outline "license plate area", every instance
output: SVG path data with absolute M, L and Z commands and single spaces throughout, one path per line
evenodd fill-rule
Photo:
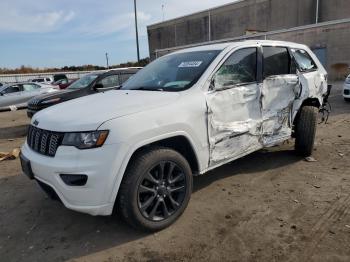
M 22 170 L 25 175 L 31 179 L 34 179 L 34 174 L 33 174 L 30 162 L 26 157 L 21 154 L 20 157 L 21 164 Z

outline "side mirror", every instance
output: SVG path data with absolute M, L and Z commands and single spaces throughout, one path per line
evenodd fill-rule
M 99 83 L 95 84 L 94 89 L 96 90 L 101 89 L 105 88 L 104 87 L 102 83 Z
M 215 74 L 211 81 L 210 88 L 210 90 L 214 90 L 218 91 L 227 89 L 231 88 L 237 84 L 233 78 L 226 74 L 223 75 Z

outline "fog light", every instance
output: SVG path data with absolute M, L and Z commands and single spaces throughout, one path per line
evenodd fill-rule
M 60 176 L 62 180 L 66 185 L 73 186 L 84 186 L 87 182 L 88 178 L 87 175 L 68 174 L 60 174 Z

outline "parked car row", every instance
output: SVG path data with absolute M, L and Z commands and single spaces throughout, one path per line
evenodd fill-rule
M 318 59 L 307 46 L 288 42 L 252 40 L 196 47 L 175 52 L 159 58 L 148 65 L 120 87 L 121 83 L 114 73 L 90 74 L 77 81 L 59 94 L 45 95 L 30 102 L 29 113 L 34 113 L 25 143 L 22 148 L 21 161 L 23 171 L 30 179 L 35 179 L 50 196 L 60 199 L 67 208 L 93 215 L 110 215 L 116 210 L 130 225 L 148 231 L 160 230 L 172 224 L 184 211 L 191 197 L 193 176 L 203 174 L 210 170 L 263 148 L 277 145 L 293 137 L 296 151 L 300 156 L 310 156 L 313 151 L 318 111 L 322 109 L 329 94 L 326 71 Z M 36 113 L 45 106 L 45 102 L 49 105 L 61 103 Z
M 4 111 L 11 107 L 15 109 L 18 108 L 23 108 L 27 106 L 27 102 L 34 97 L 39 96 L 37 95 L 52 93 L 57 91 L 52 87 L 31 82 L 26 82 L 22 83 L 6 84 L 0 87 L 0 111 Z
M 68 83 L 68 79 L 66 75 L 64 74 L 56 74 L 52 76 L 54 77 L 40 77 L 32 79 L 31 82 L 38 83 L 47 84 L 51 84 L 56 82 L 60 80 L 66 80 Z
M 95 93 L 99 91 L 107 91 L 118 87 L 130 77 L 137 72 L 140 68 L 126 68 L 122 69 L 117 69 L 99 73 L 89 74 L 79 79 L 68 80 L 65 74 L 57 74 L 52 77 L 54 78 L 37 78 L 29 82 L 6 84 L 0 87 L 0 111 L 7 111 L 17 109 L 28 108 L 27 115 L 30 117 L 38 111 L 53 105 L 79 97 Z
M 107 72 L 99 72 L 88 74 L 70 84 L 67 89 L 55 93 L 38 96 L 29 101 L 28 104 L 27 114 L 30 118 L 36 113 L 41 110 L 54 105 L 70 100 L 80 97 L 119 88 L 128 78 L 136 73 L 140 68 L 130 68 L 126 69 L 111 70 Z

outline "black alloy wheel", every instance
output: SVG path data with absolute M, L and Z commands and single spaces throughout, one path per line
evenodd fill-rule
M 177 220 L 185 210 L 191 197 L 193 180 L 191 167 L 185 157 L 178 152 L 170 148 L 160 147 L 152 147 L 137 153 L 132 159 L 125 173 L 119 189 L 116 205 L 116 213 L 122 215 L 123 219 L 133 227 L 146 231 L 157 231 L 166 228 Z
M 138 189 L 138 206 L 143 216 L 152 221 L 160 221 L 166 219 L 177 211 L 181 206 L 185 198 L 186 188 L 186 178 L 182 169 L 176 163 L 169 161 L 162 161 L 153 167 L 144 174 Z

